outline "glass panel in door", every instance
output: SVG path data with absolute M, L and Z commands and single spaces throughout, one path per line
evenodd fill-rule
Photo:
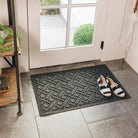
M 72 4 L 84 4 L 93 3 L 97 3 L 97 0 L 72 0 Z
M 77 46 L 88 45 L 92 45 L 93 41 L 94 31 L 95 20 L 96 6 L 92 6 L 94 7 L 82 7 L 72 8 L 71 11 L 71 15 L 70 32 L 69 46 Z
M 41 51 L 45 50 L 50 49 L 65 48 L 66 44 L 66 39 L 67 23 L 67 8 L 50 8 L 52 9 L 43 8 L 40 12 L 40 49 Z

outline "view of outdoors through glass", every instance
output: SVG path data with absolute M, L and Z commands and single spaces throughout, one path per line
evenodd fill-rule
M 92 44 L 92 40 L 93 36 L 94 27 L 95 13 L 96 7 L 82 7 L 78 8 L 78 7 L 76 8 L 72 8 L 71 11 L 70 29 L 69 46 L 85 45 L 89 45 Z
M 85 4 L 88 3 L 86 4 L 91 3 L 96 3 L 98 1 L 96 0 L 72 0 L 72 4 Z
M 95 3 L 98 1 L 96 0 L 72 0 L 72 3 L 69 8 L 68 4 L 68 0 L 40 0 L 40 48 L 41 50 L 52 49 L 64 48 L 70 46 L 92 45 L 93 39 L 94 26 L 95 20 L 96 6 L 89 6 L 85 3 Z M 55 8 L 54 5 L 64 5 L 61 7 L 55 6 Z M 80 6 L 76 4 L 85 4 L 84 6 Z M 52 9 L 51 7 L 47 7 L 48 5 L 52 5 Z M 77 5 L 77 7 L 76 8 L 73 4 Z M 64 7 L 65 3 L 67 5 Z M 69 26 L 69 27 L 66 26 L 70 25 Z
M 51 5 L 55 5 L 68 4 L 68 0 L 40 0 L 40 6 L 46 6 Z
M 65 47 L 66 45 L 66 36 L 67 28 L 66 30 L 67 22 L 64 20 L 67 20 L 67 8 L 64 8 L 64 11 L 62 8 L 60 8 L 55 9 L 45 9 L 41 12 L 40 19 L 40 43 L 41 47 L 40 49 L 42 50 L 54 48 L 58 48 Z M 61 14 L 61 13 L 62 9 L 64 12 L 64 19 Z

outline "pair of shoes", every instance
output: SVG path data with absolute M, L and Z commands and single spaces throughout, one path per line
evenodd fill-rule
M 125 97 L 125 93 L 122 89 L 121 87 L 120 89 L 120 86 L 110 78 L 108 77 L 106 77 L 106 80 L 103 75 L 100 75 L 100 76 L 97 81 L 99 86 L 99 89 L 102 95 L 104 95 L 106 97 L 110 97 L 112 94 L 113 93 L 117 96 L 123 98 L 121 97 Z

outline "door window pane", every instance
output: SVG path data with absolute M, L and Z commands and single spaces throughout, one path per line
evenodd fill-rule
M 68 4 L 68 0 L 40 0 L 40 6 L 44 6 L 53 5 L 57 5 Z
M 66 35 L 67 13 L 67 8 L 60 8 L 62 9 L 57 8 L 55 9 L 44 9 L 44 10 L 40 12 L 40 44 L 41 42 L 40 47 L 41 50 L 57 48 L 65 47 L 66 43 Z
M 93 39 L 94 25 L 95 19 L 95 15 L 96 7 L 81 7 L 79 8 L 72 8 L 71 11 L 71 18 L 70 29 L 70 33 L 69 46 L 75 46 L 88 45 L 92 45 Z
M 97 3 L 97 0 L 72 0 L 72 4 L 84 4 L 93 3 Z

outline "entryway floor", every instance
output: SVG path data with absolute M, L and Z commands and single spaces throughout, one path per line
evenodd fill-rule
M 74 64 L 59 66 L 44 68 L 42 69 L 32 70 L 28 73 L 21 74 L 22 88 L 24 102 L 22 106 L 23 115 L 19 117 L 16 116 L 17 109 L 17 105 L 13 105 L 5 107 L 0 107 L 0 138 L 138 138 L 138 99 L 137 101 L 138 95 L 138 76 L 131 68 L 127 63 L 121 64 L 121 60 L 116 60 L 112 61 L 104 62 L 96 61 L 92 61 Z M 40 117 L 38 111 L 34 94 L 29 76 L 31 74 L 43 73 L 63 70 L 83 67 L 99 65 L 100 64 L 106 64 L 121 83 L 131 96 L 131 98 L 129 99 L 90 107 L 77 110 L 70 111 L 43 117 Z

